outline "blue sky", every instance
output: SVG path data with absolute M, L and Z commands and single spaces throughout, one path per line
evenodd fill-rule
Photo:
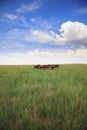
M 85 0 L 33 0 L 0 0 L 0 64 L 47 64 L 51 63 L 53 64 L 60 63 L 58 64 L 73 63 L 86 63 L 87 65 L 87 1 Z

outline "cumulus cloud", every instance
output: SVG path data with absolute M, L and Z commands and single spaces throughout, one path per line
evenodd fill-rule
M 19 13 L 30 12 L 36 10 L 41 6 L 35 1 L 30 4 L 28 5 L 20 5 L 22 6 L 15 11 Z
M 60 27 L 61 35 L 62 37 L 63 35 L 63 39 L 64 38 L 66 43 L 69 42 L 67 43 L 78 44 L 84 44 L 82 45 L 87 44 L 87 25 L 82 24 L 84 23 L 77 22 L 73 22 L 69 21 L 67 22 L 62 24 L 61 29 Z

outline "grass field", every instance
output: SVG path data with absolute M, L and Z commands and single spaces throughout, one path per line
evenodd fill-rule
M 87 65 L 60 65 L 60 67 L 53 70 L 47 69 L 49 70 L 38 70 L 33 68 L 33 66 L 0 66 L 0 130 L 87 130 Z

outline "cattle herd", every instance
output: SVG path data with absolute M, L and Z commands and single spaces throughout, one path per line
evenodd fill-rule
M 35 65 L 34 68 L 39 69 L 53 69 L 59 67 L 59 65 L 57 64 L 50 64 L 46 65 Z

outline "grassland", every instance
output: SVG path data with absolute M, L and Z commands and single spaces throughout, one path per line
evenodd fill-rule
M 38 70 L 33 68 L 33 66 L 0 66 L 0 130 L 87 130 L 87 65 L 60 65 L 60 67 L 53 70 Z

